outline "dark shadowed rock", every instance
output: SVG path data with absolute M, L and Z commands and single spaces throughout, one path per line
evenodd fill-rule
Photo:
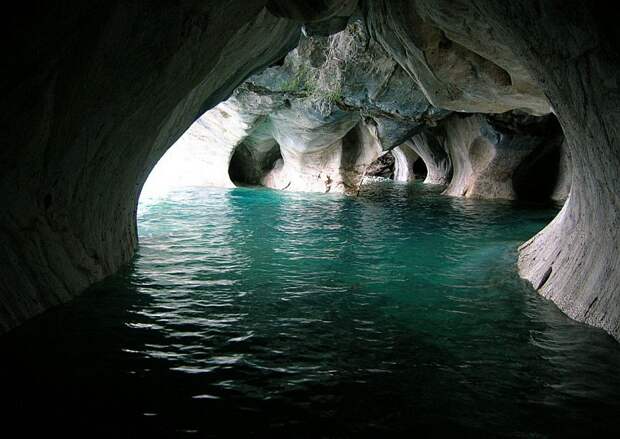
M 15 31 L 3 41 L 14 44 L 9 61 L 10 74 L 2 79 L 4 94 L 2 113 L 3 146 L 0 150 L 2 201 L 0 240 L 0 329 L 5 330 L 54 305 L 67 301 L 86 287 L 112 273 L 132 257 L 137 244 L 136 208 L 141 186 L 158 159 L 200 114 L 227 97 L 249 74 L 281 57 L 297 43 L 301 28 L 296 23 L 269 15 L 262 1 L 188 2 L 174 6 L 162 4 L 68 2 L 63 9 L 52 3 L 40 6 L 35 17 L 29 10 L 14 14 Z
M 378 158 L 368 166 L 366 170 L 365 175 L 371 177 L 379 177 L 383 178 L 390 179 L 394 178 L 395 174 L 395 157 L 392 153 L 396 150 L 392 150 L 392 151 L 385 153 Z

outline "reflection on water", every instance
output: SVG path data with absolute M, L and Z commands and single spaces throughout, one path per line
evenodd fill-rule
M 570 321 L 517 277 L 515 269 L 516 246 L 545 225 L 556 212 L 551 209 L 533 209 L 500 202 L 485 202 L 448 198 L 425 186 L 372 183 L 357 198 L 251 189 L 220 190 L 199 188 L 175 192 L 162 199 L 144 200 L 139 209 L 141 245 L 133 265 L 68 305 L 52 311 L 0 339 L 3 358 L 0 369 L 7 420 L 35 417 L 46 422 L 20 424 L 22 429 L 38 428 L 90 437 L 95 432 L 115 437 L 192 436 L 344 437 L 426 433 L 481 436 L 584 436 L 619 433 L 620 346 L 601 331 Z

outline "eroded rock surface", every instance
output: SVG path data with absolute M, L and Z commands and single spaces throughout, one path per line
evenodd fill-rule
M 17 11 L 13 15 L 15 27 L 3 41 L 13 45 L 6 76 L 1 80 L 4 97 L 2 109 L 3 145 L 0 151 L 0 190 L 3 208 L 0 214 L 0 330 L 7 329 L 48 308 L 68 300 L 88 286 L 116 271 L 133 256 L 137 244 L 136 209 L 140 190 L 153 166 L 176 139 L 206 110 L 226 98 L 239 83 L 256 70 L 284 56 L 298 41 L 301 24 L 272 16 L 264 9 L 265 1 L 190 1 L 175 5 L 174 12 L 165 4 L 67 2 L 62 9 L 52 2 L 38 7 L 35 15 L 31 10 Z
M 377 177 L 385 179 L 395 179 L 396 166 L 395 149 L 391 150 L 391 151 L 384 153 L 380 156 L 372 163 L 368 166 L 365 173 L 365 177 Z
M 432 129 L 426 129 L 411 138 L 405 145 L 414 151 L 425 163 L 427 170 L 427 175 L 424 182 L 428 184 L 446 185 L 452 180 L 452 161 L 446 146 L 446 136 L 445 129 L 440 126 Z
M 551 111 L 549 104 L 535 80 L 519 60 L 512 47 L 493 37 L 497 29 L 483 21 L 477 10 L 486 6 L 463 0 L 457 2 L 425 0 L 420 1 L 396 0 L 376 0 L 365 3 L 369 27 L 372 33 L 411 76 L 415 79 L 430 101 L 436 107 L 458 111 L 489 113 L 498 113 L 517 108 L 524 109 L 537 114 L 545 114 Z
M 557 219 L 520 248 L 519 273 L 573 318 L 602 328 L 620 339 L 620 198 L 620 90 L 620 39 L 614 17 L 603 2 L 459 0 L 367 0 L 360 3 L 366 24 L 357 31 L 324 36 L 342 28 L 358 2 L 271 1 L 188 1 L 171 5 L 164 3 L 64 2 L 62 7 L 52 3 L 38 5 L 36 13 L 21 5 L 6 25 L 7 67 L 1 84 L 4 91 L 0 186 L 2 204 L 0 236 L 0 329 L 5 330 L 54 305 L 66 301 L 92 283 L 112 273 L 131 258 L 137 244 L 135 212 L 140 188 L 159 157 L 198 117 L 228 97 L 236 86 L 261 68 L 282 59 L 298 41 L 303 26 L 308 39 L 281 65 L 268 70 L 279 77 L 257 94 L 295 95 L 284 107 L 246 119 L 222 141 L 222 156 L 232 160 L 239 147 L 237 174 L 248 179 L 302 186 L 316 184 L 306 176 L 294 182 L 289 171 L 311 155 L 316 170 L 338 169 L 339 181 L 332 179 L 329 190 L 354 186 L 367 160 L 401 144 L 441 121 L 450 111 L 497 114 L 517 109 L 536 116 L 554 112 L 565 134 L 565 148 L 561 148 L 560 181 L 571 181 L 570 194 Z M 504 172 L 523 157 L 505 145 L 520 145 L 518 137 L 498 127 L 496 115 L 452 116 L 444 128 L 455 175 L 449 191 L 470 196 L 512 196 L 508 184 L 496 186 Z M 288 115 L 301 115 L 298 125 L 283 122 Z M 467 148 L 457 148 L 450 138 L 463 139 Z M 543 157 L 544 149 L 535 148 L 528 157 Z M 566 194 L 566 184 L 561 184 L 557 194 Z M 281 159 L 274 151 L 274 141 L 280 147 Z M 327 140 L 317 141 L 319 131 Z
M 205 149 L 212 150 L 213 160 L 207 172 L 212 176 L 212 184 L 226 187 L 231 185 L 230 176 L 238 184 L 260 184 L 273 188 L 296 191 L 341 192 L 355 194 L 368 165 L 385 152 L 400 144 L 429 123 L 435 123 L 450 113 L 432 107 L 410 77 L 378 44 L 370 39 L 361 20 L 353 17 L 344 31 L 328 36 L 309 36 L 302 39 L 298 47 L 288 55 L 281 66 L 274 66 L 252 77 L 227 101 L 207 112 L 190 131 L 201 133 Z
M 442 124 L 446 134 L 445 141 L 453 163 L 454 171 L 451 181 L 445 192 L 446 195 L 482 198 L 517 199 L 514 182 L 515 171 L 536 151 L 549 145 L 558 147 L 562 139 L 561 133 L 552 116 L 540 118 L 517 113 L 508 113 L 500 115 L 473 115 L 467 116 L 455 115 Z M 530 173 L 523 171 L 522 179 L 528 179 Z
M 391 151 L 394 158 L 394 181 L 405 182 L 415 180 L 416 177 L 414 167 L 415 162 L 421 158 L 410 146 L 410 142 L 405 142 Z
M 478 112 L 516 109 L 525 109 L 534 113 L 544 113 L 552 108 L 564 131 L 571 160 L 572 182 L 570 195 L 561 212 L 551 224 L 521 248 L 519 262 L 520 273 L 571 317 L 605 329 L 616 338 L 620 338 L 620 260 L 617 256 L 620 245 L 620 207 L 617 195 L 620 188 L 619 93 L 620 37 L 605 5 L 589 2 L 574 2 L 569 5 L 560 1 L 497 2 L 490 0 L 436 0 L 400 1 L 372 0 L 366 3 L 366 13 L 374 33 L 386 48 L 418 82 L 434 105 L 455 110 Z M 454 75 L 440 59 L 454 57 L 454 65 L 467 65 L 467 60 L 474 60 L 472 53 L 484 59 L 470 62 L 473 68 Z M 446 56 L 434 58 L 428 49 L 447 50 Z M 467 49 L 468 53 L 449 52 L 453 44 Z M 431 38 L 441 29 L 441 45 Z M 509 74 L 503 76 L 496 66 Z M 423 62 L 427 54 L 430 62 Z

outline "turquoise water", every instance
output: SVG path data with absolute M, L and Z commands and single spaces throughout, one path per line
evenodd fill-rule
M 301 194 L 242 188 L 230 190 L 196 188 L 176 192 L 163 199 L 142 200 L 139 211 L 140 249 L 134 262 L 118 275 L 98 285 L 72 303 L 49 312 L 0 339 L 2 392 L 5 420 L 27 418 L 19 427 L 89 437 L 99 434 L 109 437 L 265 437 L 450 436 L 568 437 L 591 436 L 619 437 L 620 346 L 604 333 L 569 320 L 554 305 L 538 296 L 515 272 L 516 247 L 550 221 L 557 210 L 442 197 L 437 190 L 417 184 L 372 183 L 356 199 L 335 195 Z

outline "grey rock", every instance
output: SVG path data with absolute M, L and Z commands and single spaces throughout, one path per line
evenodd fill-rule
M 276 18 L 265 11 L 263 1 L 190 1 L 175 5 L 174 13 L 165 4 L 111 3 L 88 4 L 77 2 L 59 9 L 53 2 L 38 7 L 36 15 L 30 10 L 14 11 L 15 29 L 4 41 L 14 45 L 2 86 L 4 93 L 1 113 L 3 139 L 0 151 L 0 198 L 3 208 L 0 213 L 0 331 L 6 330 L 52 306 L 67 301 L 92 284 L 113 273 L 130 260 L 137 246 L 136 209 L 141 187 L 155 164 L 201 113 L 226 98 L 245 77 L 285 55 L 298 41 L 301 26 L 288 20 Z
M 445 185 L 451 181 L 453 172 L 451 159 L 446 148 L 446 135 L 445 130 L 441 127 L 427 128 L 420 133 L 412 137 L 409 141 L 405 142 L 405 145 L 418 154 L 425 164 L 427 169 L 427 175 L 424 182 L 428 184 Z

